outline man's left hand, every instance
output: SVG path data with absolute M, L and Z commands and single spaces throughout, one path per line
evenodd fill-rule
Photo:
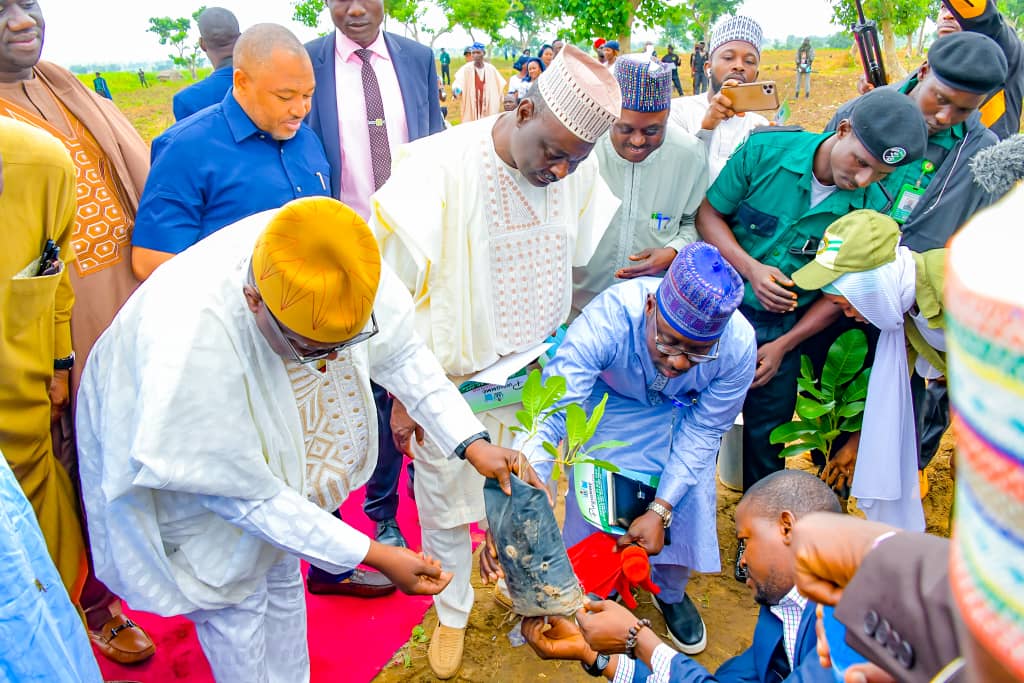
M 629 629 L 635 626 L 639 620 L 634 614 L 614 601 L 605 600 L 586 603 L 576 614 L 576 619 L 583 637 L 591 649 L 606 654 L 620 654 L 626 652 L 626 640 L 629 635 Z
M 662 518 L 656 513 L 652 511 L 647 511 L 632 522 L 626 534 L 618 537 L 617 544 L 620 549 L 624 548 L 632 544 L 636 544 L 643 548 L 649 555 L 655 555 L 661 552 L 664 546 L 665 530 Z
M 569 619 L 559 616 L 547 617 L 547 625 L 544 617 L 528 617 L 523 619 L 521 630 L 526 641 L 541 659 L 579 661 L 591 663 L 596 659 L 596 654 L 587 644 L 578 626 Z
M 757 349 L 757 366 L 751 388 L 758 388 L 764 386 L 776 375 L 787 352 L 786 347 L 778 340 L 761 344 Z
M 58 421 L 69 404 L 69 382 L 70 370 L 56 370 L 52 377 L 49 389 L 49 396 L 51 404 L 51 424 Z
M 472 464 L 477 471 L 485 477 L 497 479 L 502 491 L 507 495 L 511 496 L 511 487 L 510 477 L 513 472 L 524 482 L 533 487 L 544 490 L 548 496 L 549 502 L 553 505 L 550 494 L 546 486 L 530 465 L 526 457 L 517 451 L 493 445 L 483 439 L 478 439 L 467 447 L 465 453 L 466 460 Z
M 662 275 L 669 267 L 677 254 L 676 250 L 670 247 L 665 248 L 645 249 L 638 253 L 628 256 L 629 260 L 635 262 L 634 264 L 620 269 L 614 274 L 617 279 L 630 279 L 643 276 Z

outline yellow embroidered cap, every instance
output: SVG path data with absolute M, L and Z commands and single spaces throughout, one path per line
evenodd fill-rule
M 791 277 L 798 287 L 807 291 L 818 290 L 829 285 L 845 273 L 872 270 L 894 260 L 900 236 L 899 225 L 890 217 L 872 210 L 862 209 L 850 213 L 838 219 L 827 227 L 819 244 L 815 259 L 793 273 Z
M 334 199 L 326 197 L 308 197 L 291 201 L 277 212 L 260 235 L 253 250 L 252 264 L 255 283 L 268 309 L 279 322 L 295 333 L 321 343 L 344 342 L 362 331 L 370 318 L 380 278 L 381 262 L 378 244 L 367 224 L 354 210 Z

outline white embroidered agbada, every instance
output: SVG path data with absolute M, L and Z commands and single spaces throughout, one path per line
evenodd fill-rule
M 374 310 L 381 333 L 347 349 L 323 373 L 285 361 L 273 351 L 257 328 L 242 292 L 255 240 L 275 211 L 267 211 L 229 226 L 169 261 L 138 289 L 91 352 L 81 386 L 77 418 L 79 453 L 92 548 L 98 577 L 135 608 L 167 615 L 232 608 L 266 587 L 268 573 L 289 552 L 333 573 L 353 568 L 364 559 L 370 541 L 314 504 L 311 498 L 333 510 L 350 490 L 364 484 L 375 466 L 377 442 L 370 377 L 398 396 L 431 437 L 447 453 L 482 427 L 414 331 L 412 305 L 407 292 L 387 266 L 383 266 Z
M 520 173 L 503 162 L 496 153 L 491 132 L 499 117 L 491 117 L 415 141 L 398 150 L 390 180 L 374 195 L 372 225 L 381 247 L 383 261 L 391 265 L 413 295 L 416 306 L 416 327 L 450 377 L 457 378 L 488 368 L 504 355 L 534 347 L 548 337 L 569 317 L 572 292 L 571 267 L 588 263 L 619 203 L 601 178 L 594 158 L 586 158 L 570 176 L 542 188 L 532 186 Z M 416 450 L 416 492 L 425 549 L 455 571 L 455 579 L 435 600 L 442 625 L 464 629 L 473 603 L 470 525 L 484 518 L 483 479 L 470 465 L 441 457 L 442 451 L 430 440 Z M 495 444 L 511 445 L 516 405 L 479 414 Z

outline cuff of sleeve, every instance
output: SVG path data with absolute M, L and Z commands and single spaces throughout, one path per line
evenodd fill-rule
M 70 321 L 57 323 L 55 326 L 54 349 L 54 359 L 67 358 L 72 352 L 72 345 L 70 325 Z
M 685 246 L 693 240 L 686 239 L 688 238 L 682 235 L 668 242 L 664 247 L 673 249 L 678 253 Z
M 677 653 L 667 645 L 663 644 L 657 647 L 652 654 L 651 662 L 653 675 L 655 683 L 668 683 L 670 680 L 670 675 L 672 660 Z
M 617 655 L 617 665 L 615 674 L 611 683 L 631 683 L 634 677 L 635 661 L 631 658 L 624 655 Z
M 697 131 L 696 136 L 698 139 L 705 143 L 705 146 L 710 146 L 714 132 L 713 130 L 709 130 L 702 128 Z
M 656 493 L 657 497 L 666 501 L 675 509 L 689 488 L 690 485 L 676 477 L 663 476 L 660 482 Z

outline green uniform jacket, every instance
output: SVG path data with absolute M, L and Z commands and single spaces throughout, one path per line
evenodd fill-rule
M 855 190 L 836 190 L 816 207 L 810 208 L 814 156 L 819 145 L 835 133 L 813 134 L 792 127 L 761 128 L 752 132 L 745 143 L 737 148 L 708 192 L 707 199 L 711 206 L 724 215 L 741 247 L 754 259 L 777 268 L 789 276 L 814 258 L 818 243 L 828 225 L 852 211 L 860 209 L 888 210 L 889 198 L 875 185 Z M 744 304 L 758 310 L 764 310 L 747 282 L 744 295 Z M 819 293 L 797 289 L 799 307 L 809 304 Z

